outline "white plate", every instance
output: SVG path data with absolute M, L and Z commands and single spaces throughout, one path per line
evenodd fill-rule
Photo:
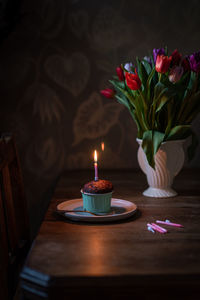
M 78 199 L 68 200 L 61 203 L 57 206 L 57 210 L 61 212 L 63 215 L 64 216 L 72 220 L 78 221 L 95 222 L 107 222 L 124 219 L 129 217 L 133 215 L 136 211 L 137 210 L 137 206 L 133 203 L 129 201 L 121 199 L 118 199 L 112 198 L 111 203 L 111 210 L 110 212 L 105 214 L 102 213 L 97 216 L 86 212 L 76 212 L 76 210 L 82 210 L 83 208 L 83 202 L 82 197 Z M 64 210 L 73 210 L 73 212 L 68 212 L 62 213 L 62 211 L 66 211 Z

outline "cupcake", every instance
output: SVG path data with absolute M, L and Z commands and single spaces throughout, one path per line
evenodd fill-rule
M 92 181 L 85 184 L 81 191 L 83 200 L 83 209 L 87 211 L 90 211 L 96 213 L 106 213 L 110 211 L 111 205 L 111 201 L 113 189 L 113 186 L 111 182 L 107 180 L 102 180 L 100 179 L 96 181 Z

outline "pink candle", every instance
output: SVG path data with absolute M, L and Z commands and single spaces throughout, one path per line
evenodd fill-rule
M 148 223 L 147 222 L 147 226 L 152 228 L 154 230 L 163 234 L 167 232 L 167 230 L 153 223 L 152 224 Z
M 94 154 L 94 162 L 95 176 L 95 181 L 98 181 L 98 171 L 97 156 L 97 152 L 95 149 Z
M 171 226 L 178 227 L 185 227 L 183 225 L 175 223 L 170 222 L 162 221 L 157 220 L 156 223 L 158 223 Z
M 150 224 L 153 225 L 155 229 L 161 230 L 163 233 L 167 233 L 167 230 L 164 228 L 155 224 L 155 223 Z

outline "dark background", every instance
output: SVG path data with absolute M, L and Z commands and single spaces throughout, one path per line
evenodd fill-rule
M 57 178 L 63 169 L 79 169 L 92 168 L 92 153 L 95 148 L 100 150 L 101 141 L 105 142 L 105 152 L 100 154 L 99 168 L 138 168 L 137 158 L 136 127 L 125 108 L 113 100 L 106 99 L 99 95 L 99 90 L 108 86 L 108 81 L 115 72 L 116 66 L 123 62 L 134 61 L 135 56 L 143 57 L 152 49 L 167 45 L 171 53 L 177 47 L 182 54 L 189 54 L 200 49 L 200 1 L 196 0 L 185 1 L 143 0 L 136 1 L 114 0 L 108 1 L 68 0 L 0 0 L 0 29 L 1 33 L 0 58 L 0 104 L 0 131 L 15 132 L 20 155 L 29 209 L 32 232 L 32 237 L 36 233 Z M 186 163 L 186 167 L 200 167 L 200 149 L 198 148 L 196 156 L 190 164 Z M 192 124 L 200 137 L 200 117 Z

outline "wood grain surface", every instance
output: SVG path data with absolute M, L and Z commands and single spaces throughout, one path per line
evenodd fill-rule
M 80 171 L 64 172 L 59 181 L 45 218 L 21 274 L 21 284 L 27 299 L 76 299 L 84 296 L 90 299 L 195 299 L 200 296 L 200 171 L 185 170 L 176 177 L 174 187 L 180 196 L 163 199 L 143 197 L 142 192 L 147 186 L 145 176 L 139 171 L 101 171 L 101 177 L 112 181 L 115 191 L 112 197 L 133 201 L 138 207 L 138 212 L 133 216 L 126 220 L 111 223 L 95 224 L 71 221 L 55 213 L 57 204 L 69 199 L 80 198 L 80 188 L 93 177 L 93 171 Z M 184 225 L 184 228 L 167 227 L 168 233 L 164 235 L 147 231 L 146 223 L 158 220 L 163 220 L 167 219 Z

